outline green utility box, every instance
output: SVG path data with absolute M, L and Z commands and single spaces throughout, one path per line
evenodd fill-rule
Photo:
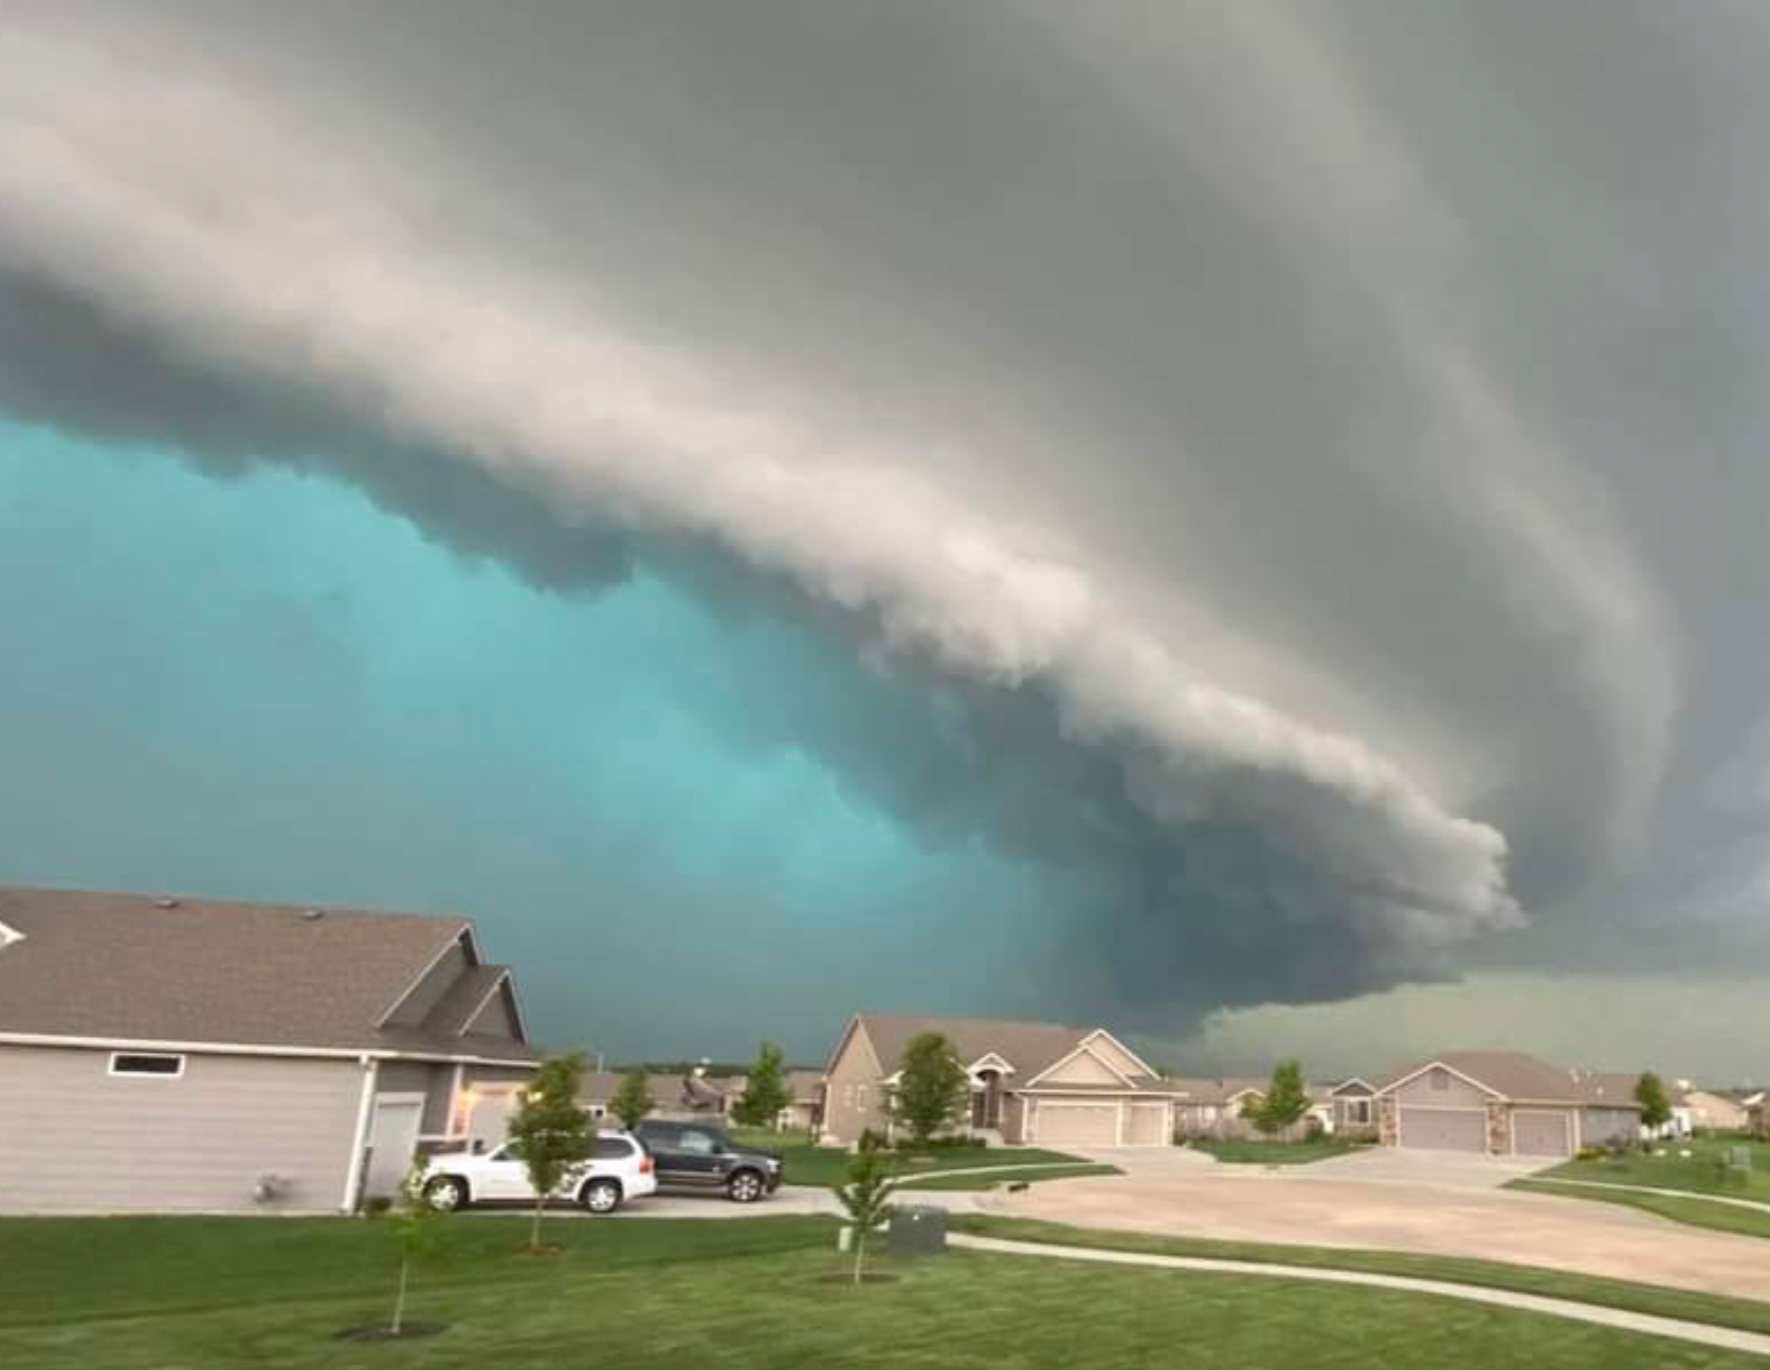
M 895 1256 L 920 1256 L 940 1253 L 946 1251 L 946 1227 L 947 1213 L 944 1208 L 928 1205 L 905 1205 L 896 1208 L 890 1222 L 888 1237 L 888 1251 Z

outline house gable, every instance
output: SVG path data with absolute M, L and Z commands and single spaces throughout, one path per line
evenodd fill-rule
M 1109 1032 L 1099 1028 L 1085 1039 L 1084 1043 L 1094 1054 L 1122 1076 L 1129 1077 L 1157 1077 L 1160 1073 L 1140 1058 Z
M 1132 1087 L 1130 1079 L 1090 1045 L 1083 1045 L 1052 1066 L 1025 1087 L 1029 1088 L 1071 1085 L 1113 1085 L 1128 1088 Z
M 511 977 L 506 973 L 494 987 L 492 991 L 461 1028 L 461 1035 L 492 1035 L 526 1042 L 527 1036 L 516 999 Z

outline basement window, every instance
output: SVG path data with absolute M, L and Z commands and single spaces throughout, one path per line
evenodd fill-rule
M 166 1078 L 180 1078 L 184 1072 L 186 1058 L 180 1054 L 140 1053 L 128 1053 L 118 1052 L 111 1055 L 108 1073 L 112 1076 L 142 1076 Z

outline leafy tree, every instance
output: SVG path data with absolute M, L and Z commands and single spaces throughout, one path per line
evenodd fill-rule
M 648 1088 L 646 1072 L 642 1069 L 636 1068 L 625 1074 L 616 1092 L 609 1102 L 608 1108 L 629 1131 L 655 1109 L 655 1101 Z
M 593 1128 L 578 1098 L 585 1063 L 582 1055 L 574 1053 L 545 1059 L 508 1120 L 508 1135 L 524 1163 L 535 1197 L 529 1250 L 539 1252 L 542 1219 L 547 1198 L 568 1184 L 582 1171 L 592 1155 Z
M 862 1284 L 865 1245 L 869 1235 L 890 1218 L 894 1210 L 889 1198 L 894 1176 L 889 1154 L 876 1148 L 864 1148 L 856 1153 L 848 1168 L 848 1184 L 836 1188 L 835 1193 L 849 1220 L 854 1261 L 854 1284 Z
M 970 1080 L 953 1043 L 940 1033 L 924 1032 L 911 1039 L 902 1057 L 898 1085 L 888 1105 L 893 1119 L 907 1128 L 915 1145 L 925 1146 L 935 1133 L 962 1117 L 970 1101 Z
M 1657 1129 L 1672 1120 L 1672 1109 L 1662 1081 L 1656 1073 L 1646 1072 L 1639 1077 L 1634 1090 L 1634 1098 L 1641 1106 L 1641 1123 L 1644 1129 Z
M 1300 1064 L 1294 1059 L 1284 1059 L 1276 1064 L 1264 1096 L 1246 1103 L 1242 1115 L 1253 1122 L 1262 1135 L 1270 1139 L 1297 1123 L 1308 1111 L 1311 1103 L 1303 1079 Z
M 774 1126 L 790 1100 L 784 1077 L 784 1054 L 778 1045 L 764 1040 L 760 1045 L 757 1060 L 750 1070 L 746 1087 L 732 1111 L 735 1121 L 748 1126 Z
M 402 1334 L 410 1271 L 413 1261 L 434 1245 L 440 1234 L 440 1228 L 446 1216 L 446 1210 L 435 1208 L 427 1200 L 424 1191 L 426 1177 L 424 1161 L 418 1160 L 402 1181 L 397 1196 L 386 1220 L 399 1244 L 401 1259 L 396 1301 L 388 1332 L 396 1337 Z

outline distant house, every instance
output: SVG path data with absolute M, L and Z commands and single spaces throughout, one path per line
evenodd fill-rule
M 777 1124 L 781 1129 L 805 1131 L 818 1128 L 821 1121 L 824 1086 L 823 1071 L 796 1069 L 786 1072 L 785 1080 L 789 1102 L 778 1117 Z
M 1378 1136 L 1385 1145 L 1506 1155 L 1568 1157 L 1581 1147 L 1640 1137 L 1640 1107 L 1632 1095 L 1638 1076 L 1560 1069 L 1524 1053 L 1503 1051 L 1460 1051 L 1445 1053 L 1396 1072 L 1377 1084 Z
M 1674 1104 L 1675 1108 L 1683 1111 L 1687 1119 L 1687 1131 L 1742 1131 L 1749 1127 L 1748 1109 L 1741 1098 L 1718 1092 L 1694 1087 L 1681 1080 Z
M 503 1115 L 535 1062 L 508 968 L 485 964 L 473 926 L 461 918 L 10 888 L 0 895 L 0 1212 L 349 1211 L 363 1194 L 392 1193 L 417 1148 L 503 1136 Z
M 1175 1092 L 1175 1132 L 1179 1138 L 1248 1139 L 1263 1136 L 1244 1112 L 1262 1101 L 1270 1084 L 1269 1077 L 1224 1077 L 1218 1078 L 1166 1076 L 1166 1082 Z M 1297 1140 L 1313 1132 L 1335 1131 L 1335 1113 L 1329 1086 L 1307 1086 L 1310 1104 L 1303 1118 L 1277 1135 L 1277 1140 Z
M 888 1134 L 892 1129 L 888 1107 L 906 1047 L 919 1033 L 936 1032 L 952 1040 L 971 1080 L 971 1104 L 964 1128 L 1014 1144 L 1050 1146 L 1154 1146 L 1171 1142 L 1175 1093 L 1157 1072 L 1104 1028 L 1079 1028 L 1045 1023 L 867 1013 L 854 1016 L 843 1032 L 826 1068 L 822 1127 L 825 1141 L 851 1146 L 867 1128 Z
M 654 1106 L 647 1116 L 667 1120 L 696 1120 L 724 1121 L 742 1089 L 741 1081 L 734 1090 L 730 1080 L 703 1077 L 690 1073 L 684 1074 L 649 1073 L 646 1077 L 647 1089 Z M 580 1086 L 579 1100 L 594 1119 L 610 1116 L 610 1103 L 626 1078 L 624 1072 L 594 1071 L 585 1073 Z
M 1741 1102 L 1746 1111 L 1748 1129 L 1757 1137 L 1770 1139 L 1770 1092 L 1760 1091 L 1745 1097 Z
M 1361 1077 L 1352 1077 L 1327 1087 L 1326 1092 L 1332 1119 L 1332 1131 L 1339 1136 L 1376 1138 L 1378 1131 L 1376 1087 Z
M 1174 1093 L 1175 1132 L 1177 1136 L 1222 1139 L 1246 1138 L 1259 1135 L 1252 1123 L 1243 1116 L 1243 1108 L 1262 1097 L 1269 1081 L 1263 1077 L 1169 1077 L 1164 1081 Z

